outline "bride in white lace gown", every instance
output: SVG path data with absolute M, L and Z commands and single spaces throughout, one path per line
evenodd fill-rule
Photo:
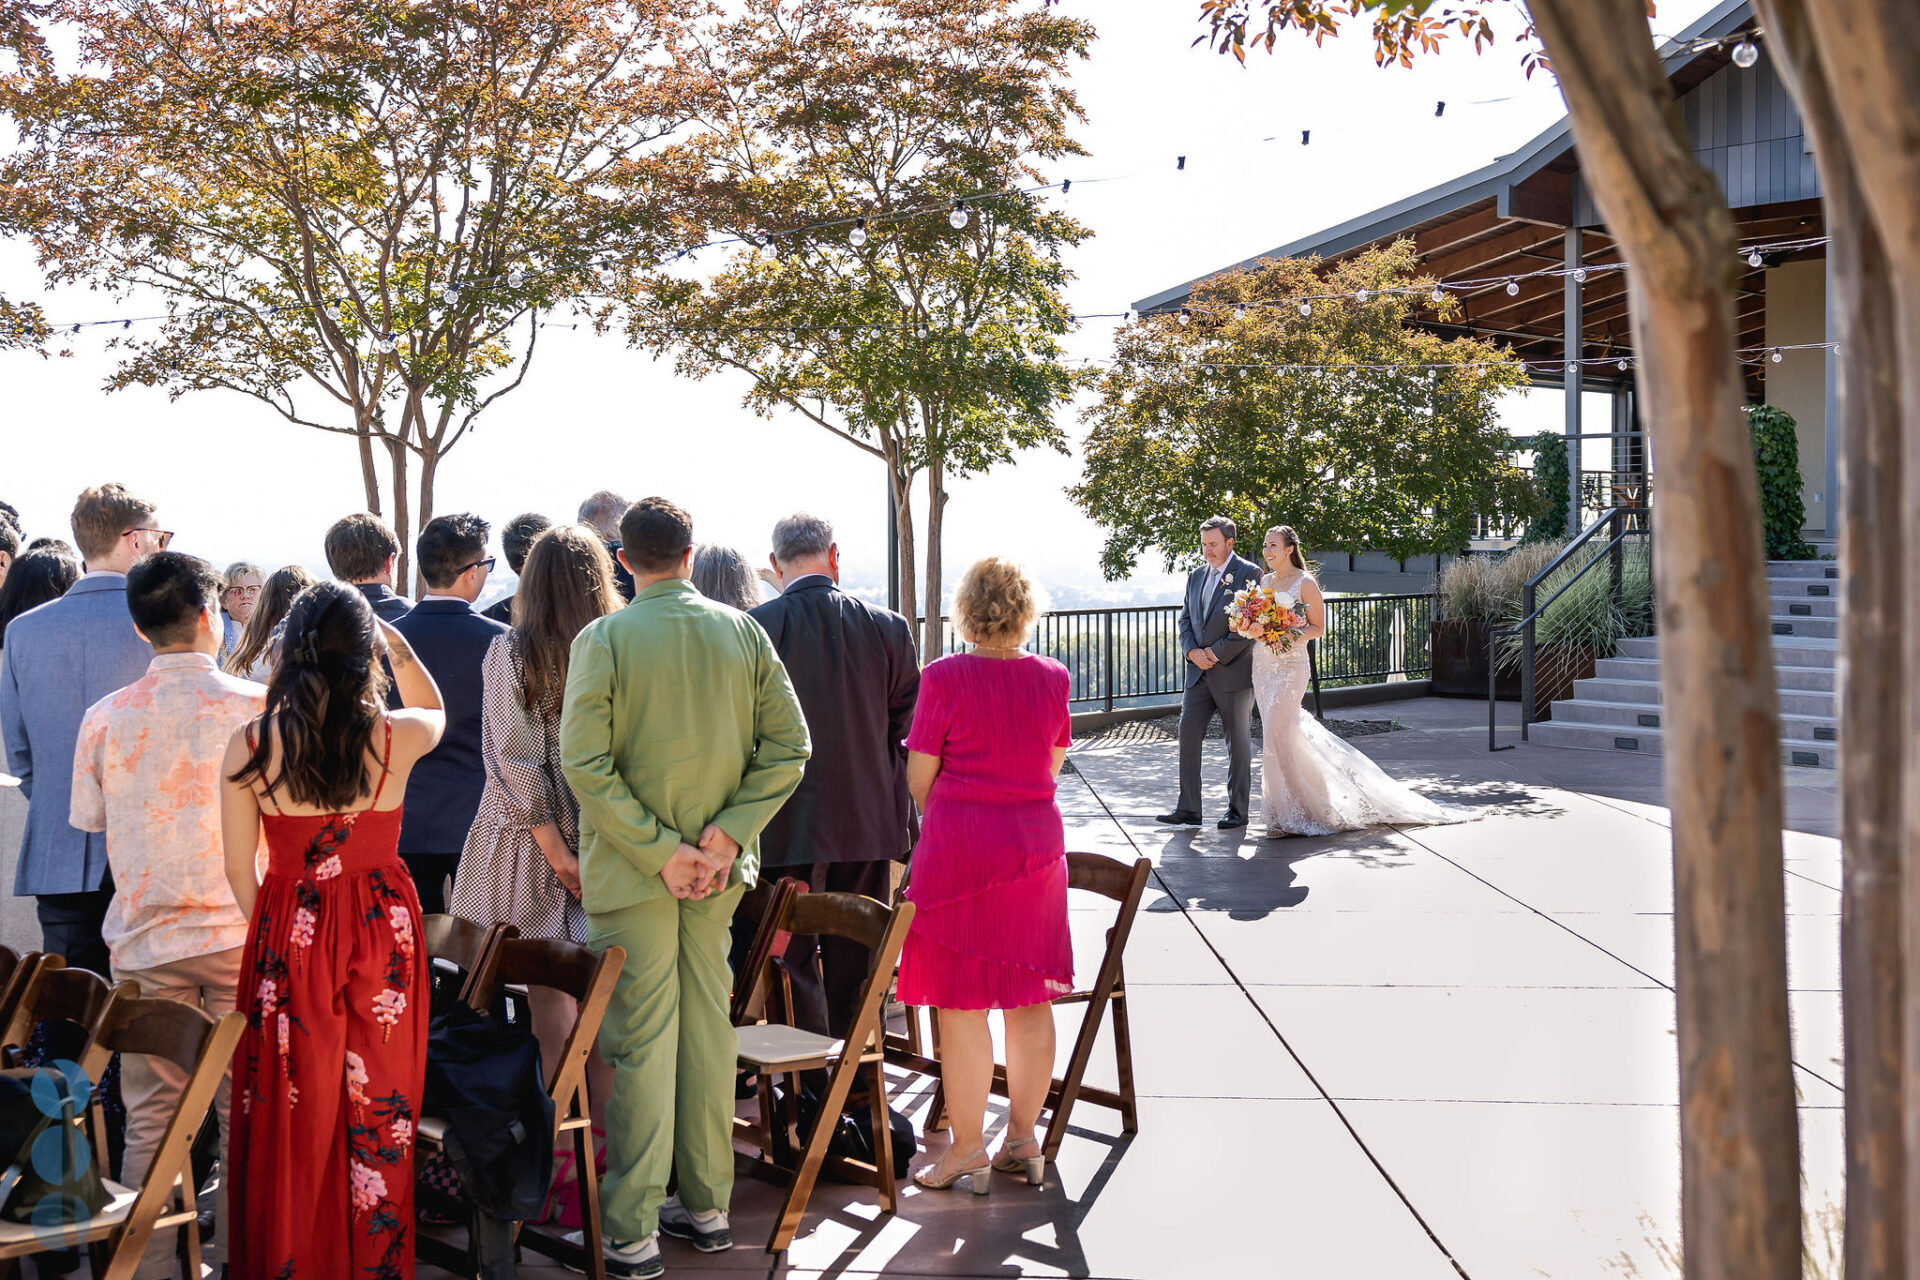
M 1311 677 L 1306 643 L 1300 640 L 1289 652 L 1276 654 L 1262 642 L 1254 644 L 1251 675 L 1263 729 L 1261 809 L 1269 836 L 1326 834 L 1384 824 L 1428 825 L 1464 821 L 1476 816 L 1473 812 L 1431 801 L 1388 776 L 1370 758 L 1325 728 L 1301 703 Z M 1318 584 L 1306 570 L 1296 533 L 1287 525 L 1268 530 L 1262 556 L 1271 570 L 1262 583 L 1306 602 L 1309 616 L 1308 639 L 1324 630 L 1324 604 Z

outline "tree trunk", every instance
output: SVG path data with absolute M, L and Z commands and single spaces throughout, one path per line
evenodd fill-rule
M 932 458 L 927 469 L 929 505 L 926 539 L 926 563 L 925 584 L 928 620 L 922 651 L 922 665 L 936 661 L 944 653 L 944 636 L 940 620 L 943 595 L 943 519 L 948 496 L 945 488 L 943 459 Z
M 357 445 L 368 512 L 377 516 L 381 513 L 381 497 L 373 447 L 373 424 L 363 418 L 358 424 L 359 432 Z
M 1662 479 L 1654 523 L 1662 659 L 1665 789 L 1673 830 L 1684 1270 L 1692 1280 L 1799 1280 L 1802 1265 L 1797 1122 L 1787 1014 L 1779 728 L 1756 476 L 1744 417 L 1732 299 L 1736 243 L 1724 196 L 1691 152 L 1667 77 L 1647 35 L 1644 0 L 1533 0 L 1529 7 L 1562 88 L 1585 178 L 1628 265 L 1634 344 L 1644 371 L 1647 417 Z
M 912 628 L 918 628 L 918 609 L 915 530 L 910 501 L 912 474 L 901 458 L 898 443 L 890 439 L 887 446 L 887 461 L 890 484 L 894 492 L 896 529 L 899 543 L 900 609 Z
M 417 504 L 415 510 L 416 527 L 423 529 L 434 518 L 434 489 L 441 453 L 437 445 L 430 440 L 423 448 L 417 485 Z M 423 595 L 427 588 L 423 577 L 417 585 L 417 592 Z
M 400 545 L 395 574 L 396 589 L 404 591 L 409 580 L 412 545 L 410 522 L 410 507 L 408 453 L 404 437 L 389 437 L 388 442 L 394 511 L 393 528 Z
M 1856 159 L 1818 56 L 1813 22 L 1803 0 L 1759 0 L 1770 49 L 1813 141 L 1823 192 L 1831 296 L 1828 303 L 1838 349 L 1838 431 L 1843 609 L 1839 663 L 1840 756 L 1839 790 L 1843 865 L 1842 970 L 1846 1152 L 1845 1280 L 1902 1280 L 1907 1274 L 1906 1162 L 1902 1116 L 1906 1049 L 1903 1024 L 1901 817 L 1901 777 L 1909 745 L 1904 716 L 1910 672 L 1902 664 L 1907 539 L 1884 535 L 1899 526 L 1902 467 L 1894 303 L 1884 245 L 1866 209 L 1855 171 Z

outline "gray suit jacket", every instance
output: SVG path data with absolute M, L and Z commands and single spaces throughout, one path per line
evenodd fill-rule
M 1233 554 L 1223 569 L 1221 581 L 1210 598 L 1202 599 L 1209 568 L 1204 562 L 1189 576 L 1178 625 L 1182 657 L 1195 648 L 1209 648 L 1219 660 L 1216 666 L 1205 671 L 1189 661 L 1186 665 L 1185 687 L 1190 688 L 1204 679 L 1214 693 L 1227 693 L 1252 689 L 1252 641 L 1231 633 L 1227 628 L 1226 606 L 1236 591 L 1258 583 L 1263 573 L 1254 563 Z
M 92 704 L 142 677 L 154 653 L 134 629 L 127 608 L 125 578 L 112 576 L 81 579 L 65 596 L 16 617 L 0 639 L 0 727 L 9 772 L 19 777 L 29 809 L 13 890 L 16 895 L 72 893 L 100 889 L 108 868 L 104 834 L 82 832 L 68 823 L 74 759 L 81 719 Z

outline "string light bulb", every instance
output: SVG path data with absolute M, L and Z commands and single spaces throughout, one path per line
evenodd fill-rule
M 1747 257 L 1747 262 L 1750 267 L 1755 268 L 1759 268 L 1763 266 L 1764 260 L 1762 254 L 1756 249 L 1750 252 Z
M 395 335 L 390 332 L 379 334 L 374 344 L 376 350 L 381 354 L 391 354 L 395 351 L 397 344 Z
M 867 244 L 869 237 L 866 227 L 866 219 L 860 217 L 855 223 L 848 235 L 849 242 L 857 249 L 863 247 Z
M 1735 46 L 1732 52 L 1732 61 L 1742 69 L 1750 69 L 1758 62 L 1758 50 L 1756 46 L 1750 39 L 1743 38 Z
M 1508 296 L 1517 296 L 1520 292 L 1520 285 L 1516 279 L 1509 277 L 1505 287 L 1505 291 Z
M 1771 352 L 1770 357 L 1771 362 L 1777 364 L 1781 363 L 1783 358 L 1783 354 L 1781 350 L 1777 348 Z
M 460 297 L 460 286 L 455 283 L 449 283 L 442 292 L 442 300 L 449 305 L 457 304 Z
M 1244 319 L 1246 315 L 1246 306 L 1242 303 L 1236 303 L 1233 309 L 1233 315 L 1236 320 Z
M 961 229 L 967 226 L 969 221 L 969 213 L 962 201 L 956 199 L 953 203 L 948 219 L 951 226 L 956 229 Z
M 1587 281 L 1588 273 L 1584 267 L 1580 267 L 1571 272 L 1574 282 L 1583 284 Z
M 1623 372 L 1627 371 L 1628 367 L 1628 361 L 1622 358 L 1616 361 L 1616 370 Z
M 524 285 L 526 280 L 526 275 L 524 271 L 516 269 L 508 274 L 508 283 L 511 288 L 518 289 Z
M 1368 289 L 1362 288 L 1356 292 L 1355 297 L 1356 301 L 1363 304 L 1367 302 L 1370 295 Z
M 1577 361 L 1567 361 L 1565 368 L 1565 372 L 1570 376 L 1576 376 L 1580 371 L 1580 367 Z
M 1180 309 L 1177 318 L 1177 323 L 1182 326 L 1186 326 L 1190 324 L 1191 320 L 1191 311 L 1184 307 Z
M 1436 285 L 1432 291 L 1430 296 L 1432 301 L 1435 305 L 1439 305 L 1443 304 L 1446 298 L 1446 291 L 1440 286 Z
M 1300 305 L 1299 310 L 1302 317 L 1310 317 L 1312 313 L 1312 307 L 1310 302 L 1303 301 Z

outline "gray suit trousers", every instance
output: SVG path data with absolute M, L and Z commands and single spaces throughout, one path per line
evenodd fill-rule
M 1216 710 L 1220 716 L 1229 751 L 1228 814 L 1244 820 L 1249 814 L 1251 783 L 1251 722 L 1255 695 L 1251 688 L 1222 693 L 1214 691 L 1204 678 L 1185 689 L 1179 726 L 1179 796 L 1176 810 L 1186 813 L 1202 814 L 1200 774 L 1203 741 Z

